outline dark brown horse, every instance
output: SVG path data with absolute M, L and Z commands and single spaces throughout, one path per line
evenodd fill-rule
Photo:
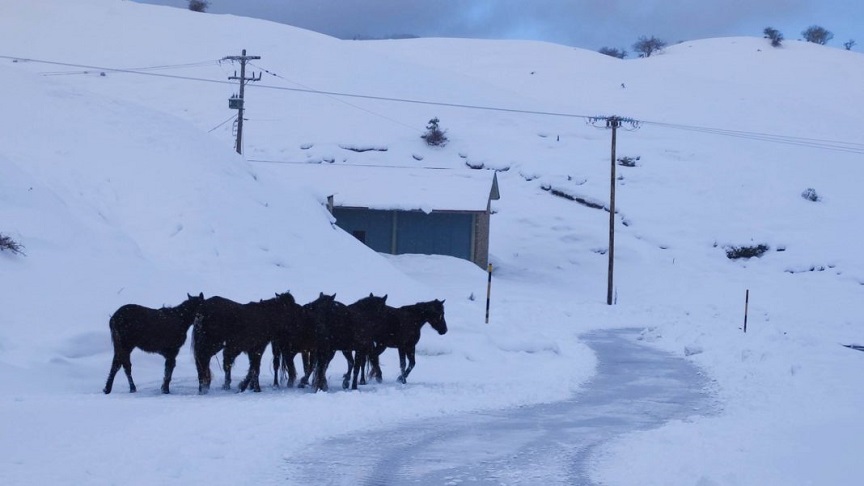
M 291 294 L 287 292 L 267 300 L 242 304 L 220 297 L 213 297 L 204 301 L 199 310 L 199 317 L 196 321 L 193 330 L 193 345 L 199 380 L 199 393 L 204 394 L 209 391 L 211 379 L 209 367 L 210 358 L 223 349 L 223 370 L 225 374 L 223 389 L 230 389 L 231 381 L 231 371 L 235 359 L 242 351 L 248 355 L 250 366 L 247 375 L 237 386 L 241 392 L 250 387 L 254 392 L 260 392 L 259 374 L 261 358 L 265 349 L 286 321 L 296 319 L 300 308 Z
M 421 335 L 421 329 L 425 323 L 429 323 L 441 336 L 447 332 L 447 326 L 444 314 L 444 300 L 435 300 L 395 308 L 387 306 L 387 316 L 382 327 L 375 330 L 375 346 L 369 357 L 371 365 L 370 378 L 375 378 L 379 384 L 382 380 L 382 375 L 379 363 L 379 356 L 387 347 L 398 348 L 401 372 L 397 380 L 404 384 L 415 365 L 415 351 Z M 406 368 L 406 357 L 409 363 Z
M 187 294 L 187 299 L 178 306 L 153 309 L 134 304 L 128 304 L 121 307 L 110 318 L 109 325 L 114 351 L 114 355 L 106 384 L 103 390 L 105 394 L 111 393 L 115 376 L 122 365 L 129 383 L 130 393 L 137 390 L 131 375 L 131 352 L 137 348 L 149 353 L 157 353 L 165 357 L 165 369 L 163 383 L 161 389 L 164 394 L 169 393 L 169 386 L 176 363 L 176 357 L 186 338 L 189 327 L 193 324 L 197 312 L 204 299 L 202 292 L 198 297 Z
M 352 389 L 357 389 L 358 376 L 366 358 L 374 349 L 373 327 L 378 320 L 383 319 L 383 314 L 386 307 L 386 297 L 376 297 L 371 295 L 347 306 L 335 300 L 335 295 L 326 295 L 321 293 L 318 299 L 305 305 L 304 308 L 311 323 L 315 339 L 313 356 L 314 370 L 313 387 L 315 391 L 328 389 L 326 371 L 336 351 L 342 351 L 348 363 L 348 371 L 343 377 L 343 388 L 348 388 L 351 375 L 353 370 Z M 352 352 L 356 352 L 357 360 L 352 357 Z

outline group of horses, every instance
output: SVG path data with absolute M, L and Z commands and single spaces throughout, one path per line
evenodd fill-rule
M 192 348 L 197 369 L 200 394 L 207 394 L 211 385 L 210 359 L 223 350 L 224 390 L 231 388 L 231 369 L 239 353 L 247 353 L 250 365 L 247 375 L 238 385 L 239 390 L 260 391 L 259 376 L 262 356 L 269 343 L 272 349 L 275 388 L 279 386 L 280 374 L 287 375 L 287 386 L 293 387 L 297 376 L 294 358 L 300 353 L 303 365 L 303 374 L 298 386 L 312 385 L 313 391 L 328 390 L 326 371 L 336 352 L 342 351 L 349 368 L 343 376 L 343 388 L 357 389 L 357 385 L 366 383 L 365 366 L 369 362 L 369 377 L 383 382 L 378 356 L 388 347 L 398 349 L 401 371 L 397 380 L 404 384 L 415 363 L 415 350 L 424 324 L 428 323 L 441 335 L 447 332 L 443 299 L 396 307 L 386 305 L 387 296 L 370 295 L 348 305 L 338 302 L 333 295 L 320 294 L 318 298 L 304 305 L 299 305 L 289 291 L 269 299 L 243 304 L 218 296 L 205 299 L 203 293 L 196 296 L 187 294 L 187 299 L 177 306 L 154 309 L 134 304 L 123 305 L 113 314 L 109 322 L 114 354 L 104 393 L 111 393 L 115 376 L 122 366 L 126 374 L 131 392 L 137 391 L 131 373 L 131 352 L 137 348 L 149 353 L 157 353 L 166 358 L 162 392 L 167 394 L 179 351 L 185 342 L 189 327 L 193 327 Z

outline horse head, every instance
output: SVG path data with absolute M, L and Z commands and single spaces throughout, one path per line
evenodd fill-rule
M 447 331 L 447 326 L 444 314 L 444 300 L 437 300 L 437 299 L 429 303 L 428 313 L 427 319 L 431 326 L 441 335 L 445 334 Z
M 203 291 L 197 296 L 193 296 L 187 293 L 187 299 L 179 305 L 178 304 L 177 309 L 181 315 L 190 317 L 195 315 L 198 311 L 199 308 L 204 301 Z

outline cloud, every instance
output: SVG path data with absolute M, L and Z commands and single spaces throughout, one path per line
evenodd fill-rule
M 796 18 L 804 18 L 827 5 L 859 0 L 825 0 L 815 7 L 810 0 L 438 0 L 210 0 L 210 12 L 235 14 L 268 19 L 320 32 L 340 38 L 380 37 L 398 34 L 438 37 L 513 38 L 542 40 L 592 49 L 606 45 L 627 47 L 642 35 L 654 35 L 671 43 L 684 40 L 733 35 L 760 36 L 762 28 L 769 25 L 782 26 Z M 185 6 L 187 0 L 138 0 L 146 2 Z M 789 38 L 798 34 L 790 31 Z

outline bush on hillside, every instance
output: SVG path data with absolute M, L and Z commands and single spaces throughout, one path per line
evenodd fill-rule
M 436 116 L 428 122 L 430 123 L 426 126 L 427 132 L 420 136 L 426 141 L 426 143 L 431 146 L 444 146 L 449 141 L 445 134 L 446 131 L 440 129 L 439 125 L 440 121 Z
M 851 39 L 850 40 L 844 43 L 843 45 L 846 50 L 851 50 L 852 47 L 857 44 L 856 43 L 855 40 Z
M 739 246 L 741 247 L 731 246 L 725 247 L 727 258 L 734 260 L 743 258 L 748 259 L 754 257 L 760 257 L 771 248 L 767 245 L 763 244 L 752 246 Z
M 629 167 L 636 167 L 636 162 L 640 160 L 641 156 L 632 157 L 630 156 L 623 156 L 625 157 L 618 158 L 617 161 L 620 166 Z
M 818 195 L 814 188 L 808 188 L 801 193 L 801 197 L 805 199 L 810 201 L 817 202 L 821 200 L 821 196 Z
M 0 234 L 0 251 L 8 251 L 14 254 L 24 255 L 24 249 L 23 245 L 22 245 L 6 235 Z
M 824 45 L 833 38 L 833 33 L 820 26 L 812 25 L 802 32 L 803 38 L 808 42 Z
M 772 47 L 780 47 L 782 42 L 784 39 L 783 34 L 776 29 L 771 27 L 767 27 L 763 30 L 764 38 L 770 39 Z
M 626 50 L 622 49 L 606 47 L 600 48 L 598 52 L 602 54 L 621 59 L 625 59 L 628 54 Z
M 654 53 L 658 52 L 666 47 L 667 43 L 653 36 L 649 38 L 644 36 L 640 36 L 636 43 L 633 44 L 633 50 L 638 53 L 640 58 L 644 57 L 645 58 L 649 57 Z
M 188 7 L 189 10 L 197 12 L 205 12 L 209 6 L 209 0 L 189 0 Z

